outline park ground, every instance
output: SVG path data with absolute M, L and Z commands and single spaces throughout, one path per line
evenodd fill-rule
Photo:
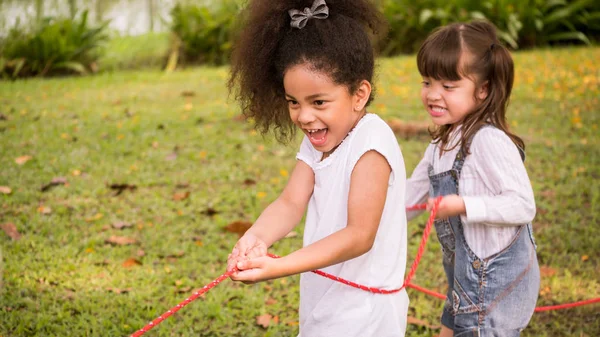
M 239 235 L 281 191 L 294 164 L 299 138 L 284 146 L 254 131 L 251 124 L 239 117 L 239 109 L 226 93 L 227 68 L 197 67 L 166 74 L 157 70 L 106 72 L 92 76 L 0 82 L 0 226 L 0 244 L 2 281 L 0 291 L 0 336 L 125 336 L 135 331 L 224 272 L 226 257 Z M 524 138 L 527 146 L 527 168 L 536 195 L 537 211 L 534 226 L 542 275 L 539 306 L 552 305 L 600 297 L 600 78 L 600 47 L 534 50 L 515 53 L 516 80 L 508 116 L 512 129 Z M 147 336 L 294 336 L 298 330 L 298 276 L 251 285 L 236 284 L 228 280 L 153 329 Z M 413 55 L 379 60 L 376 99 L 370 109 L 386 120 L 399 119 L 405 122 L 428 122 L 419 99 L 420 80 Z M 600 336 L 600 306 L 596 304 L 567 310 L 536 313 L 523 337 Z M 411 290 L 409 336 L 436 336 L 442 301 Z M 445 287 L 438 243 L 432 238 L 413 282 L 442 293 Z M 397 137 L 410 174 L 426 148 L 427 137 Z M 409 223 L 409 261 L 413 260 L 427 218 L 423 216 Z M 301 246 L 302 224 L 290 236 L 270 248 L 273 253 L 285 255 Z

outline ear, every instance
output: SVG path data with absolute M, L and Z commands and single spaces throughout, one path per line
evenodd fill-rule
M 362 111 L 366 105 L 370 97 L 372 89 L 370 82 L 366 80 L 362 80 L 353 95 L 353 107 L 354 111 Z
M 485 81 L 477 90 L 477 97 L 479 100 L 483 100 L 488 96 L 489 92 L 489 81 Z

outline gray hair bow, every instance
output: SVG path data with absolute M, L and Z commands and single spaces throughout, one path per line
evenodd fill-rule
M 326 19 L 329 13 L 328 8 L 326 5 L 325 0 L 315 0 L 310 8 L 307 7 L 302 11 L 294 9 L 289 10 L 288 12 L 291 18 L 291 27 L 300 29 L 304 28 L 308 20 L 312 18 L 319 19 Z

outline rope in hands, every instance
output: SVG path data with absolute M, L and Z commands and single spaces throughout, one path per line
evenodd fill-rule
M 426 225 L 423 234 L 415 259 L 401 287 L 396 289 L 383 289 L 362 285 L 330 274 L 319 270 L 312 271 L 312 272 L 335 281 L 340 282 L 349 286 L 366 291 L 379 294 L 389 294 L 398 292 L 407 287 L 409 287 L 419 291 L 444 300 L 446 296 L 440 293 L 415 285 L 410 282 L 416 272 L 416 270 L 425 251 L 425 247 L 429 237 L 441 199 L 441 197 L 436 198 Z M 234 269 L 225 273 L 195 292 L 189 297 L 164 313 L 130 336 L 131 337 L 137 337 L 141 336 L 184 307 L 216 286 L 238 271 Z M 600 303 L 600 297 L 588 300 L 558 305 L 541 307 L 536 307 L 535 312 L 555 310 L 570 308 L 595 303 Z M 420 210 L 425 210 L 427 205 L 425 203 L 405 208 L 407 211 Z M 266 254 L 273 258 L 279 258 L 279 256 L 272 254 Z

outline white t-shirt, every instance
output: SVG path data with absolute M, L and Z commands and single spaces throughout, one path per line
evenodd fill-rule
M 358 160 L 368 151 L 374 150 L 385 157 L 392 170 L 389 181 L 386 201 L 376 237 L 371 250 L 361 256 L 323 269 L 323 271 L 362 285 L 386 289 L 395 289 L 401 287 L 404 278 L 407 250 L 407 222 L 404 204 L 406 177 L 404 161 L 397 141 L 391 129 L 381 118 L 373 114 L 366 114 L 333 153 L 321 162 L 322 154 L 314 148 L 305 136 L 296 158 L 308 164 L 313 169 L 315 176 L 314 190 L 308 205 L 304 235 L 304 246 L 309 245 L 347 226 L 349 193 L 351 174 Z M 300 337 L 334 337 L 405 336 L 409 300 L 405 290 L 394 294 L 373 294 L 309 272 L 301 274 L 300 287 Z

